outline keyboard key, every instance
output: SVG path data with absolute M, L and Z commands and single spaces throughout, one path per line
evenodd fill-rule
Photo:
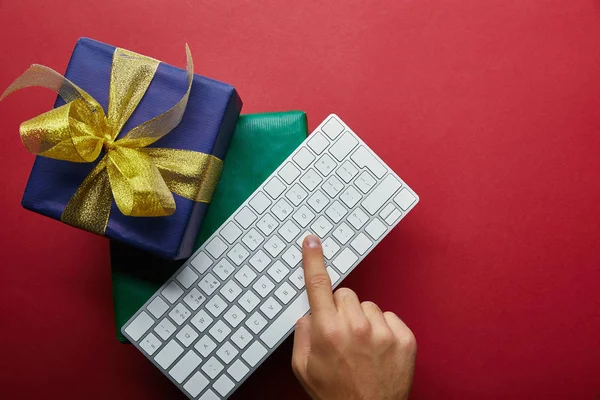
M 218 342 L 222 342 L 231 332 L 231 330 L 223 321 L 219 320 L 215 322 L 215 324 L 210 328 L 209 332 L 212 337 Z
M 266 326 L 267 322 L 267 320 L 258 312 L 254 312 L 248 319 L 245 324 L 250 330 L 256 334 L 257 334 Z
M 178 303 L 172 310 L 169 314 L 169 317 L 179 325 L 181 325 L 189 318 L 191 314 L 189 310 L 181 303 Z
M 336 117 L 332 116 L 322 127 L 321 130 L 326 133 L 329 138 L 334 139 L 344 130 L 344 126 L 338 121 Z
M 268 272 L 269 276 L 278 283 L 282 281 L 289 272 L 289 269 L 282 264 L 280 260 L 276 260 L 274 264 L 269 268 Z
M 392 203 L 388 203 L 380 212 L 379 215 L 381 218 L 386 219 L 389 215 L 395 208 L 393 204 Z
M 356 186 L 364 193 L 367 193 L 376 183 L 376 181 L 369 172 L 365 171 L 363 171 L 355 181 Z
M 244 293 L 240 299 L 239 298 L 238 302 L 247 312 L 251 312 L 260 302 L 260 299 L 250 290 L 248 290 L 248 291 Z
M 304 269 L 300 268 L 294 271 L 290 276 L 289 280 L 300 290 L 305 287 L 304 274 Z
M 284 183 L 278 178 L 274 177 L 269 180 L 269 181 L 264 187 L 265 192 L 271 196 L 274 199 L 278 198 L 284 191 L 286 187 Z
M 313 154 L 305 147 L 301 147 L 296 153 L 293 157 L 293 159 L 300 168 L 304 170 L 305 169 L 313 162 L 315 158 Z
M 262 359 L 267 353 L 267 351 L 258 341 L 254 341 L 242 355 L 242 358 L 252 367 L 256 366 Z
M 274 235 L 267 241 L 264 247 L 269 253 L 272 257 L 276 257 L 283 251 L 285 247 L 285 243 L 276 235 Z
M 298 206 L 308 195 L 308 194 L 299 184 L 295 183 L 286 194 L 285 196 L 296 206 Z
M 159 297 L 158 296 L 154 298 L 154 299 L 147 307 L 148 311 L 153 314 L 155 318 L 159 318 L 160 317 L 166 312 L 169 307 L 166 302 Z
M 191 265 L 201 274 L 205 273 L 212 264 L 212 260 L 210 258 L 207 254 L 203 252 L 199 252 L 190 262 Z
M 342 220 L 342 219 L 346 214 L 348 210 L 338 201 L 336 199 L 327 209 L 325 212 L 327 216 L 329 216 L 334 223 L 337 223 Z
M 178 274 L 176 279 L 187 289 L 198 279 L 198 275 L 193 272 L 189 267 L 184 267 L 179 274 Z
M 300 178 L 300 182 L 310 191 L 312 191 L 321 183 L 322 179 L 320 175 L 314 170 L 311 168 Z
M 223 369 L 224 367 L 214 356 L 207 360 L 201 368 L 203 372 L 205 372 L 207 376 L 212 379 L 216 378 L 218 375 Z
M 244 312 L 236 305 L 234 304 L 224 315 L 224 319 L 234 328 L 238 326 L 246 316 Z
M 167 318 L 165 318 L 155 326 L 154 331 L 164 340 L 168 339 L 171 335 L 175 332 L 176 328 Z
M 392 196 L 401 186 L 400 181 L 392 175 L 387 175 L 375 189 L 362 201 L 361 205 L 373 216 Z
M 307 226 L 314 218 L 315 216 L 306 205 L 302 205 L 293 215 L 294 220 L 303 228 Z
M 201 293 L 198 289 L 194 288 L 184 297 L 184 301 L 194 312 L 206 299 Z
M 332 268 L 331 267 L 327 267 L 326 270 L 330 278 L 330 280 L 332 284 L 332 286 L 340 279 L 340 275 Z
M 246 287 L 255 279 L 257 275 L 246 265 L 244 265 L 235 275 L 236 280 L 245 287 Z
M 139 342 L 140 347 L 149 355 L 153 355 L 156 350 L 162 345 L 162 343 L 153 333 L 149 333 L 141 342 Z
M 252 266 L 259 272 L 261 272 L 270 264 L 271 260 L 265 252 L 261 249 L 262 250 L 259 250 L 251 257 L 249 261 Z
M 389 214 L 385 220 L 385 221 L 388 225 L 392 225 L 398 221 L 402 214 L 401 211 L 395 208 L 394 209 L 390 214 Z
M 282 307 L 273 297 L 269 297 L 260 307 L 260 310 L 270 319 L 272 319 L 282 308 Z
M 157 355 L 154 359 L 163 369 L 167 369 L 183 352 L 183 348 L 172 339 Z
M 228 304 L 218 295 L 215 295 L 206 305 L 206 309 L 214 316 L 216 317 L 220 315 L 227 307 Z
M 316 190 L 311 196 L 308 201 L 308 204 L 317 212 L 321 212 L 329 202 L 329 200 L 320 190 Z
M 223 258 L 216 265 L 213 269 L 213 272 L 218 276 L 224 281 L 228 278 L 230 274 L 232 274 L 235 269 L 234 267 L 227 259 Z
M 329 175 L 335 168 L 338 164 L 326 153 L 316 162 L 315 166 L 320 173 L 325 176 Z
M 359 229 L 367 222 L 369 218 L 367 214 L 363 212 L 360 208 L 357 208 L 349 214 L 347 218 L 347 220 L 355 229 Z
M 243 229 L 247 229 L 257 218 L 255 214 L 247 207 L 243 207 L 235 216 L 234 219 L 241 225 Z
M 264 234 L 268 236 L 269 235 L 275 230 L 278 225 L 278 222 L 269 214 L 265 214 L 257 224 L 257 226 Z
M 295 246 L 291 246 L 291 247 L 287 249 L 285 253 L 282 255 L 282 259 L 292 268 L 299 264 L 302 258 L 302 254 Z
M 242 264 L 250 254 L 240 243 L 237 243 L 237 244 L 233 246 L 231 250 L 227 253 L 228 258 L 232 260 L 238 266 Z
M 233 221 L 229 221 L 221 230 L 220 233 L 223 238 L 230 244 L 232 244 L 241 236 L 242 232 L 242 231 Z
M 403 209 L 401 210 L 407 211 L 412 204 L 416 201 L 416 198 L 408 189 L 404 188 L 399 193 L 394 199 L 394 201 Z
M 217 288 L 220 284 L 218 280 L 210 273 L 209 273 L 200 281 L 199 285 L 200 289 L 207 295 L 211 295 Z
M 350 186 L 344 190 L 340 196 L 340 198 L 344 204 L 350 208 L 352 208 L 360 201 L 362 197 L 358 191 L 354 188 L 354 187 Z
M 253 336 L 242 326 L 237 330 L 235 334 L 231 336 L 231 340 L 241 349 L 243 349 L 250 343 L 253 338 Z
M 195 328 L 202 332 L 212 323 L 213 319 L 205 311 L 201 309 L 192 317 L 190 321 Z
M 329 260 L 330 259 L 339 251 L 340 247 L 333 239 L 329 237 L 322 242 L 322 247 L 324 256 Z
M 250 371 L 248 367 L 241 361 L 237 360 L 228 368 L 227 373 L 237 381 L 240 382 L 246 375 Z
M 241 294 L 242 290 L 233 280 L 230 280 L 221 288 L 220 293 L 230 302 L 232 302 Z
M 221 375 L 213 385 L 213 388 L 222 396 L 226 396 L 235 386 L 235 384 L 225 375 Z M 204 399 L 199 399 L 202 400 Z
M 296 292 L 287 282 L 284 282 L 275 292 L 275 294 L 280 301 L 285 304 L 286 304 L 295 296 Z
M 211 389 L 209 389 L 197 400 L 221 400 L 218 395 L 214 393 Z
M 354 232 L 346 223 L 342 222 L 333 232 L 333 236 L 343 245 L 344 245 L 351 239 L 354 234 Z
M 340 253 L 333 261 L 332 263 L 337 269 L 343 273 L 346 273 L 358 259 L 358 258 L 350 249 L 346 247 Z
M 196 372 L 182 387 L 194 398 L 200 393 L 208 386 L 209 382 L 207 378 L 203 376 L 201 372 Z
M 279 177 L 281 177 L 287 184 L 291 184 L 300 174 L 300 172 L 297 167 L 295 167 L 293 163 L 289 162 L 287 162 L 278 172 Z
M 188 347 L 195 341 L 198 336 L 198 333 L 188 324 L 187 324 L 176 334 L 176 338 L 185 346 Z
M 358 173 L 358 170 L 350 160 L 346 160 L 336 171 L 336 173 L 345 183 L 349 183 Z
M 263 275 L 254 283 L 253 287 L 256 292 L 262 297 L 266 297 L 273 289 L 275 286 L 267 277 Z
M 271 204 L 271 200 L 262 192 L 258 192 L 249 202 L 249 204 L 258 214 L 262 214 Z
M 387 229 L 386 227 L 379 219 L 375 218 L 366 226 L 365 230 L 374 240 L 378 240 L 385 232 Z
M 229 364 L 238 353 L 238 350 L 229 342 L 225 342 L 221 347 L 216 353 L 219 358 L 226 364 Z
M 224 241 L 219 238 L 221 237 L 215 236 L 205 247 L 205 248 L 214 258 L 218 258 L 224 253 L 227 248 L 227 246 Z
M 172 304 L 176 302 L 184 292 L 174 281 L 171 281 L 161 292 L 162 296 L 168 300 Z
M 361 255 L 365 254 L 366 251 L 370 248 L 373 243 L 368 237 L 361 232 L 357 235 L 355 239 L 350 243 L 353 249 L 355 250 Z
M 352 155 L 351 158 L 360 168 L 366 168 L 374 174 L 377 178 L 381 178 L 386 174 L 386 169 L 375 157 L 371 152 L 361 145 Z
M 278 232 L 286 241 L 290 242 L 300 233 L 300 229 L 290 220 L 287 220 L 282 226 L 278 231 Z
M 310 308 L 306 291 L 303 291 L 265 330 L 260 336 L 260 338 L 268 347 L 273 348 L 295 325 L 297 320 L 306 314 Z
M 330 149 L 330 153 L 339 161 L 341 161 L 355 148 L 358 143 L 358 140 L 348 132 L 346 132 L 341 136 L 339 140 L 332 145 Z
M 328 140 L 320 133 L 318 132 L 311 135 L 307 143 L 310 148 L 318 155 L 322 153 L 329 144 Z
M 278 218 L 282 221 L 286 219 L 293 210 L 293 207 L 283 198 L 278 201 L 275 204 L 272 208 L 272 211 L 275 215 Z
M 344 187 L 344 185 L 337 176 L 331 176 L 330 178 L 326 180 L 322 187 L 325 192 L 332 198 L 336 196 Z
M 333 227 L 333 226 L 325 217 L 321 215 L 317 219 L 311 226 L 312 231 L 318 236 L 322 239 Z
M 242 240 L 245 245 L 252 251 L 253 251 L 264 241 L 264 237 L 254 228 L 251 228 Z
M 208 357 L 211 352 L 217 347 L 216 343 L 207 335 L 204 335 L 194 346 L 194 347 L 202 356 L 207 357 Z
M 181 384 L 201 363 L 201 359 L 192 349 L 181 358 L 169 372 L 169 373 L 177 383 Z

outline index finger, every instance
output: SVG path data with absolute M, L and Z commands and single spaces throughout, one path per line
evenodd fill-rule
M 323 313 L 332 313 L 336 311 L 335 303 L 333 298 L 331 281 L 325 266 L 323 253 L 321 243 L 318 237 L 314 235 L 309 235 L 304 239 L 302 248 L 304 273 L 306 287 L 308 298 L 311 308 L 311 313 L 316 316 Z

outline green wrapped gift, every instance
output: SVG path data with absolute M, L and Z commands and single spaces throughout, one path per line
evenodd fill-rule
M 203 221 L 196 244 L 196 249 L 209 237 L 297 147 L 308 136 L 306 114 L 300 111 L 244 115 L 240 117 L 225 160 L 220 181 L 216 189 L 209 209 Z M 121 334 L 120 328 L 160 287 L 185 260 L 175 261 L 164 260 L 116 241 L 111 241 L 110 245 L 112 272 L 114 307 L 117 338 L 121 343 L 128 343 L 127 339 Z

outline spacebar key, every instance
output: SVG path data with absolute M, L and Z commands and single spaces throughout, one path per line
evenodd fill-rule
M 310 308 L 306 291 L 303 291 L 277 319 L 260 335 L 260 339 L 268 346 L 272 348 L 289 332 L 291 328 L 295 326 L 296 322 L 308 312 Z

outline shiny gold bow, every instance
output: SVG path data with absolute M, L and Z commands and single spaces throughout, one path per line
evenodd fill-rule
M 168 216 L 175 212 L 176 205 L 172 192 L 196 202 L 210 202 L 222 169 L 222 160 L 211 155 L 195 151 L 146 147 L 167 134 L 179 124 L 185 111 L 193 80 L 193 60 L 186 44 L 187 66 L 187 91 L 177 104 L 164 113 L 132 129 L 122 138 L 115 140 L 144 95 L 159 65 L 159 61 L 117 48 L 113 55 L 107 115 L 94 98 L 54 70 L 44 66 L 34 64 L 10 85 L 0 98 L 25 87 L 40 86 L 55 90 L 67 103 L 21 124 L 20 133 L 23 144 L 29 152 L 41 156 L 78 163 L 90 163 L 96 160 L 104 149 L 105 155 L 83 181 L 66 206 L 61 216 L 63 222 L 103 235 L 108 223 L 113 197 L 120 211 L 126 216 Z

